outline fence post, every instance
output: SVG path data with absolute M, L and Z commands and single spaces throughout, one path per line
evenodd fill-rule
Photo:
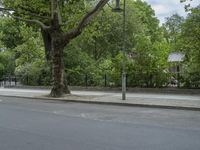
M 178 83 L 177 81 L 177 87 L 180 88 L 180 68 L 178 63 L 177 68 L 177 79 Z
M 6 84 L 6 77 L 4 77 L 4 87 Z
M 41 84 L 41 75 L 39 75 L 38 82 L 37 80 L 39 87 Z
M 9 86 L 11 86 L 11 79 L 12 79 L 10 75 L 8 79 L 9 81 Z
M 88 84 L 88 75 L 86 73 L 85 78 L 85 85 L 87 88 Z
M 29 82 L 28 74 L 26 77 L 27 86 Z
M 126 74 L 126 85 L 128 88 L 128 74 Z
M 107 74 L 105 72 L 104 79 L 105 87 L 107 87 Z
M 15 87 L 17 84 L 17 79 L 15 75 Z
M 71 83 L 70 79 L 70 75 L 69 75 L 67 76 L 66 76 L 69 87 Z

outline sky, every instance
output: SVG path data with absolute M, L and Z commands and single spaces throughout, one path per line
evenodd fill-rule
M 143 0 L 150 4 L 155 11 L 157 17 L 160 21 L 160 25 L 161 24 L 165 22 L 165 18 L 168 17 L 169 17 L 174 14 L 177 13 L 180 15 L 185 17 L 188 14 L 185 12 L 184 5 L 188 3 L 182 4 L 184 3 L 180 3 L 180 0 Z M 200 4 L 199 0 L 194 0 L 190 2 L 191 4 L 191 6 L 198 6 L 196 5 Z

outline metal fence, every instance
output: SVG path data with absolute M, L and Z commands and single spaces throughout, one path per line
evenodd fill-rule
M 140 74 L 127 74 L 126 77 L 126 83 L 127 87 L 148 87 L 152 88 L 159 87 L 178 87 L 183 88 L 181 87 L 192 88 L 200 88 L 200 81 L 188 83 L 189 86 L 186 87 L 186 83 L 182 77 L 181 74 L 177 78 L 176 74 L 166 74 L 166 77 L 163 77 L 163 79 L 160 79 L 155 76 L 145 76 L 142 79 Z M 121 76 L 120 74 L 114 77 L 106 73 L 98 76 L 94 75 L 96 76 L 90 74 L 68 75 L 67 80 L 68 80 L 68 84 L 72 86 L 82 86 L 87 87 L 91 86 L 108 87 L 120 87 L 121 85 Z M 44 85 L 43 78 L 41 77 L 36 79 L 35 81 L 35 77 L 27 76 L 16 76 L 12 75 L 14 76 L 4 76 L 0 81 L 0 85 L 6 87 L 4 86 L 9 86 L 30 85 L 36 85 L 43 86 L 50 85 L 51 85 L 52 81 L 53 80 L 46 81 L 45 85 Z
M 3 85 L 3 87 L 8 86 L 16 86 L 20 83 L 19 82 L 17 82 L 17 80 L 16 76 L 5 76 L 0 80 L 0 84 L 1 88 Z

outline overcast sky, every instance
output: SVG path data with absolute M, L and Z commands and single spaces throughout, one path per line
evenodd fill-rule
M 175 13 L 179 13 L 178 14 L 185 17 L 186 15 L 184 8 L 184 6 L 185 4 L 180 3 L 180 0 L 143 0 L 149 3 L 155 11 L 156 15 L 160 21 L 161 23 L 162 24 L 165 20 L 165 18 L 170 16 Z M 190 2 L 192 6 L 197 6 L 199 4 L 199 0 L 192 0 L 194 1 Z

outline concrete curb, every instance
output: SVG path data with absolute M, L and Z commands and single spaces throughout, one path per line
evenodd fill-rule
M 2 95 L 0 95 L 2 97 L 6 97 L 23 98 L 39 100 L 43 100 L 56 101 L 68 103 L 68 102 L 77 103 L 93 104 L 108 105 L 119 106 L 136 107 L 153 108 L 170 109 L 183 110 L 200 111 L 200 107 L 193 107 L 181 106 L 165 105 L 148 104 L 142 104 L 126 103 L 110 102 L 94 101 L 84 100 L 80 100 L 70 99 L 70 100 L 58 98 L 54 98 L 36 97 L 18 96 Z

